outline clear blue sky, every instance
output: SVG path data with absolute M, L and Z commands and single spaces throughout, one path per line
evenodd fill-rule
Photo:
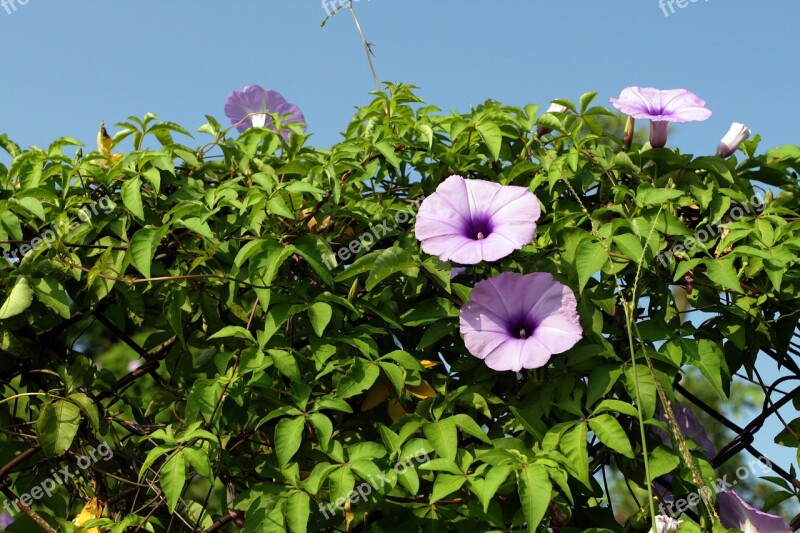
M 797 142 L 800 120 L 797 22 L 800 18 L 799 0 L 699 0 L 663 13 L 658 0 L 492 0 L 361 0 L 355 4 L 367 37 L 374 45 L 379 79 L 416 84 L 423 99 L 445 110 L 464 110 L 489 98 L 511 105 L 542 104 L 560 96 L 575 100 L 583 92 L 598 91 L 602 103 L 628 85 L 691 89 L 705 99 L 715 113 L 707 122 L 677 126 L 669 144 L 687 152 L 711 154 L 732 121 L 744 122 L 764 138 L 763 148 Z M 344 11 L 320 29 L 325 12 L 318 0 L 189 0 L 112 2 L 108 0 L 28 0 L 25 6 L 18 1 L 10 15 L 0 6 L 0 130 L 22 145 L 44 146 L 59 136 L 75 136 L 92 149 L 100 120 L 113 124 L 130 116 L 153 112 L 193 130 L 205 123 L 204 114 L 213 114 L 224 123 L 223 104 L 229 92 L 254 82 L 279 91 L 304 110 L 316 146 L 328 146 L 338 141 L 356 106 L 366 103 L 374 86 L 352 19 Z M 779 426 L 772 423 L 756 443 L 787 467 L 795 453 L 770 443 Z

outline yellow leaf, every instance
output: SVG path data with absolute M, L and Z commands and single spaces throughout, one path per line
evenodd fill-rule
M 388 413 L 391 419 L 394 421 L 407 413 L 397 399 L 391 398 L 388 403 Z
M 420 363 L 425 369 L 432 368 L 441 364 L 441 361 L 422 360 L 421 359 Z
M 422 399 L 436 397 L 437 393 L 429 383 L 425 380 L 423 380 L 421 385 L 416 386 L 410 385 L 406 385 L 406 389 L 414 396 Z
M 351 508 L 351 504 L 349 498 L 345 502 L 345 509 L 346 531 L 349 533 L 351 530 L 354 519 L 354 514 Z
M 102 515 L 104 505 L 98 498 L 94 497 L 87 502 L 81 512 L 77 515 L 73 521 L 73 523 L 76 527 L 80 527 L 91 520 L 100 518 Z M 83 531 L 83 533 L 99 533 L 99 528 L 90 528 Z
M 386 384 L 380 383 L 369 391 L 362 404 L 361 408 L 361 412 L 373 409 L 379 405 L 388 398 L 389 390 Z

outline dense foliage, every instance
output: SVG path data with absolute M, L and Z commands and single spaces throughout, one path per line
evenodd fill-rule
M 299 124 L 285 138 L 267 128 L 250 128 L 240 135 L 209 117 L 198 148 L 185 129 L 151 115 L 120 124 L 114 144 L 130 136 L 134 149 L 118 157 L 105 151 L 66 155 L 79 141 L 63 137 L 45 149 L 22 150 L 4 136 L 0 144 L 10 155 L 10 166 L 0 165 L 2 250 L 0 326 L 0 480 L 5 499 L 31 493 L 66 466 L 75 474 L 29 502 L 32 510 L 15 512 L 11 532 L 50 527 L 69 532 L 80 510 L 114 532 L 136 525 L 147 531 L 375 531 L 613 531 L 649 529 L 650 504 L 618 526 L 604 479 L 616 471 L 632 486 L 652 487 L 656 507 L 668 487 L 676 498 L 695 493 L 728 459 L 750 446 L 759 423 L 741 429 L 743 437 L 710 462 L 693 439 L 664 442 L 653 428 L 672 433 L 659 398 L 673 399 L 682 375 L 694 366 L 721 397 L 729 393 L 733 374 L 752 375 L 757 358 L 774 357 L 789 376 L 800 377 L 793 343 L 799 302 L 798 146 L 788 146 L 758 154 L 758 138 L 745 143 L 737 157 L 696 156 L 624 141 L 602 127 L 613 114 L 585 94 L 563 114 L 486 102 L 467 114 L 445 113 L 420 101 L 407 86 L 390 85 L 347 126 L 343 141 L 329 149 L 312 148 Z M 477 281 L 506 272 L 547 272 L 576 293 L 583 339 L 544 368 L 514 372 L 493 371 L 466 350 L 459 329 L 459 312 Z M 542 212 L 533 242 L 500 261 L 479 263 L 452 277 L 454 265 L 422 252 L 412 229 L 420 202 L 451 174 L 527 187 L 538 197 Z M 720 530 L 714 510 L 701 504 L 684 517 L 683 531 Z M 772 390 L 771 408 L 794 398 Z M 797 447 L 797 433 L 779 435 L 782 444 Z M 676 285 L 689 300 L 675 298 Z

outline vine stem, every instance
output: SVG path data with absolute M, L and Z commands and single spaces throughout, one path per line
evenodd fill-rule
M 371 55 L 372 55 L 370 46 L 364 34 L 358 18 L 355 13 L 352 0 L 351 0 L 348 6 L 348 9 L 352 16 L 360 36 L 367 58 L 373 79 L 376 85 L 377 91 L 380 92 L 381 90 L 380 84 L 374 66 Z

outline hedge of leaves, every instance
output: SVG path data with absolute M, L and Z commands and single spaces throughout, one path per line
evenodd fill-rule
M 673 433 L 661 414 L 683 373 L 698 369 L 717 393 L 727 396 L 734 372 L 751 373 L 758 357 L 774 357 L 787 373 L 797 374 L 793 344 L 798 305 L 798 146 L 787 146 L 759 154 L 757 136 L 730 160 L 635 143 L 627 150 L 617 132 L 603 130 L 613 114 L 586 93 L 576 103 L 558 100 L 569 112 L 544 113 L 489 101 L 466 114 L 445 114 L 416 97 L 409 86 L 389 85 L 348 124 L 343 141 L 328 149 L 313 148 L 297 123 L 285 138 L 267 128 L 228 131 L 210 116 L 195 140 L 184 128 L 151 115 L 121 123 L 113 141 L 133 140 L 133 149 L 116 158 L 108 149 L 71 155 L 79 141 L 62 137 L 47 148 L 21 149 L 3 135 L 10 166 L 0 165 L 2 250 L 0 326 L 0 485 L 6 499 L 29 493 L 67 465 L 75 474 L 16 514 L 9 531 L 73 530 L 73 518 L 83 510 L 91 527 L 156 531 L 536 531 L 622 531 L 610 506 L 606 477 L 616 473 L 633 486 L 652 487 L 656 507 L 667 486 L 676 498 L 698 491 L 698 477 L 715 477 L 714 467 L 692 439 L 665 444 L 653 428 Z M 535 370 L 494 371 L 464 348 L 458 316 L 476 283 L 503 272 L 546 272 L 575 292 L 583 339 Z M 530 188 L 542 208 L 533 242 L 499 261 L 479 263 L 453 273 L 454 265 L 422 252 L 413 230 L 420 202 L 451 174 Z M 711 506 L 682 516 L 684 531 L 723 531 Z M 651 509 L 647 501 L 625 526 L 629 531 L 649 529 Z M 718 229 L 696 246 L 681 246 L 701 228 Z M 688 294 L 688 308 L 674 297 L 676 285 Z

